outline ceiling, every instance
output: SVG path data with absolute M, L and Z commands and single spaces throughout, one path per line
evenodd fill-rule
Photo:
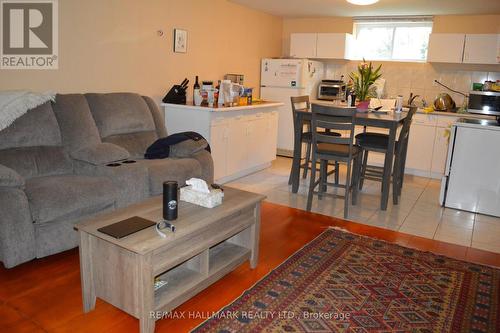
M 230 1 L 279 16 L 290 17 L 327 16 L 345 16 L 349 17 L 360 16 L 401 15 L 446 15 L 469 14 L 500 14 L 500 0 L 381 0 L 376 4 L 365 6 L 353 5 L 344 0 L 230 0 Z

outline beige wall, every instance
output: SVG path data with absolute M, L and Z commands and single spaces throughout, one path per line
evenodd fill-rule
M 218 80 L 226 73 L 241 73 L 245 75 L 246 84 L 258 88 L 260 78 L 260 58 L 281 56 L 282 50 L 282 19 L 222 0 L 65 0 L 59 2 L 59 70 L 0 70 L 0 90 L 11 89 L 51 90 L 59 92 L 83 92 L 132 91 L 152 96 L 159 101 L 169 87 L 187 77 L 191 80 L 191 88 L 196 74 L 202 79 Z M 188 50 L 187 54 L 173 53 L 172 48 L 173 28 L 187 29 L 188 33 Z M 159 28 L 166 32 L 162 38 L 157 35 Z
M 451 15 L 447 16 L 438 16 L 434 17 L 433 32 L 446 33 L 468 33 L 472 34 L 477 33 L 500 33 L 500 15 Z

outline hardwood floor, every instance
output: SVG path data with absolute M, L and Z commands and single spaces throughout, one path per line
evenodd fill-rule
M 254 270 L 250 269 L 248 263 L 242 264 L 239 268 L 176 309 L 176 315 L 185 315 L 184 319 L 164 319 L 156 322 L 156 332 L 181 332 L 188 331 L 203 321 L 203 319 L 187 317 L 199 311 L 205 314 L 219 310 L 249 288 L 271 270 L 330 226 L 336 226 L 355 233 L 385 240 L 390 242 L 463 260 L 500 267 L 500 254 L 493 253 L 467 247 L 445 243 L 375 227 L 356 223 L 264 202 L 262 212 L 262 221 L 259 266 Z M 81 296 L 78 251 L 75 249 L 56 255 L 30 262 L 9 270 L 0 267 L 0 332 L 121 332 L 139 332 L 138 320 L 128 315 L 109 304 L 97 299 L 96 310 L 83 315 Z

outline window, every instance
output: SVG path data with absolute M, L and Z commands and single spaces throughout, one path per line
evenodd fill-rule
M 368 60 L 425 61 L 427 57 L 427 53 L 429 37 L 432 30 L 432 21 L 428 18 L 422 19 L 395 19 L 363 20 L 359 19 L 355 21 L 356 48 L 355 53 L 357 58 L 364 58 Z

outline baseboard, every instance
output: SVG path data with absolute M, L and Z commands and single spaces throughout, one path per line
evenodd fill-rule
M 224 184 L 232 181 L 237 179 L 251 174 L 265 169 L 271 167 L 271 162 L 268 162 L 254 167 L 243 170 L 240 171 L 234 174 L 217 179 L 214 181 L 218 184 Z

